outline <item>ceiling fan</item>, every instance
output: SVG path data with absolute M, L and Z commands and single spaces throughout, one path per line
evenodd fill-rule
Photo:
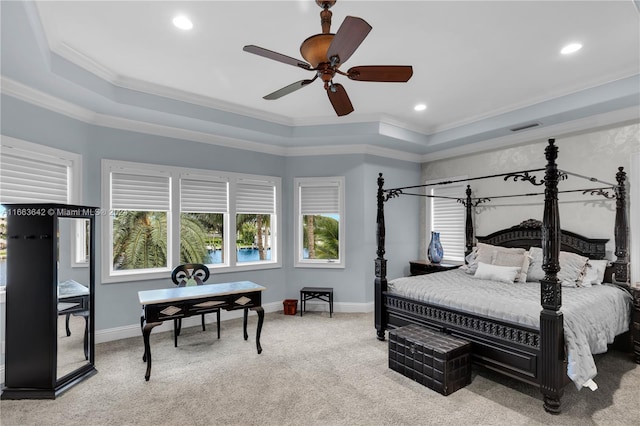
M 253 45 L 244 46 L 244 51 L 311 71 L 315 71 L 315 76 L 311 79 L 306 79 L 295 82 L 263 97 L 268 100 L 274 100 L 291 93 L 308 85 L 319 78 L 324 82 L 324 86 L 333 107 L 338 116 L 343 116 L 351 113 L 354 109 L 346 92 L 341 84 L 332 82 L 335 74 L 346 75 L 350 80 L 377 82 L 406 82 L 411 78 L 413 71 L 411 66 L 390 65 L 386 66 L 373 65 L 352 67 L 346 72 L 339 70 L 340 65 L 347 61 L 366 37 L 372 28 L 366 21 L 357 17 L 347 16 L 335 34 L 330 33 L 332 12 L 329 10 L 338 0 L 315 0 L 322 9 L 320 14 L 321 20 L 322 33 L 311 36 L 301 43 L 300 51 L 306 62 L 295 58 Z

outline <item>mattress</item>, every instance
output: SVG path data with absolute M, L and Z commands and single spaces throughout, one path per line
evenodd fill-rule
M 540 282 L 510 283 L 477 279 L 461 270 L 457 269 L 438 273 L 399 278 L 389 281 L 388 292 L 428 303 L 465 311 L 492 318 L 514 322 L 523 325 L 539 328 L 541 307 L 540 302 Z M 616 335 L 628 331 L 630 320 L 632 296 L 615 285 L 604 284 L 577 288 L 562 287 L 562 304 L 561 311 L 564 317 L 564 331 L 568 362 L 567 374 L 579 390 L 597 376 L 597 369 L 592 355 L 607 352 L 607 344 L 612 343 Z

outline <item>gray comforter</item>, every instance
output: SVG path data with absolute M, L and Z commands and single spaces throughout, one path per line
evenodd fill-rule
M 489 317 L 506 320 L 538 328 L 541 308 L 540 301 L 540 282 L 515 283 L 511 284 L 500 282 L 477 279 L 461 270 L 453 270 L 440 273 L 400 278 L 389 281 L 389 291 L 407 297 L 435 304 L 463 310 Z M 564 330 L 568 361 L 568 376 L 579 389 L 596 376 L 597 370 L 592 354 L 596 354 L 606 352 L 608 343 L 612 343 L 615 336 L 628 330 L 632 297 L 627 292 L 613 285 L 595 285 L 587 288 L 574 288 L 562 287 L 562 310 L 564 317 Z

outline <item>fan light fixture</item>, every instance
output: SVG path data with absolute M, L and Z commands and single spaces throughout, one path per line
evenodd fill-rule
M 274 100 L 307 86 L 317 79 L 321 80 L 331 103 L 337 115 L 342 116 L 353 112 L 354 108 L 343 86 L 332 79 L 337 75 L 342 75 L 352 80 L 374 82 L 407 82 L 414 72 L 410 65 L 369 65 L 352 67 L 346 72 L 339 70 L 339 66 L 347 61 L 372 29 L 370 25 L 361 18 L 347 16 L 335 34 L 330 32 L 332 13 L 329 9 L 335 4 L 337 0 L 316 0 L 316 4 L 323 10 L 320 12 L 322 32 L 309 37 L 301 43 L 300 52 L 305 61 L 295 58 L 254 45 L 247 45 L 243 47 L 244 51 L 271 59 L 309 71 L 315 74 L 312 78 L 300 80 L 267 95 L 263 99 Z
M 174 17 L 172 23 L 178 28 L 184 30 L 191 30 L 193 27 L 193 23 L 186 16 L 180 15 L 175 17 Z

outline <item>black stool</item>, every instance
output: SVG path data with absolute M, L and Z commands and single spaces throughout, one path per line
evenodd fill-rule
M 300 315 L 302 316 L 304 311 L 306 310 L 306 301 L 313 299 L 319 299 L 328 302 L 330 311 L 330 317 L 332 317 L 333 309 L 333 288 L 325 287 L 303 287 L 300 291 L 300 305 L 301 303 Z

